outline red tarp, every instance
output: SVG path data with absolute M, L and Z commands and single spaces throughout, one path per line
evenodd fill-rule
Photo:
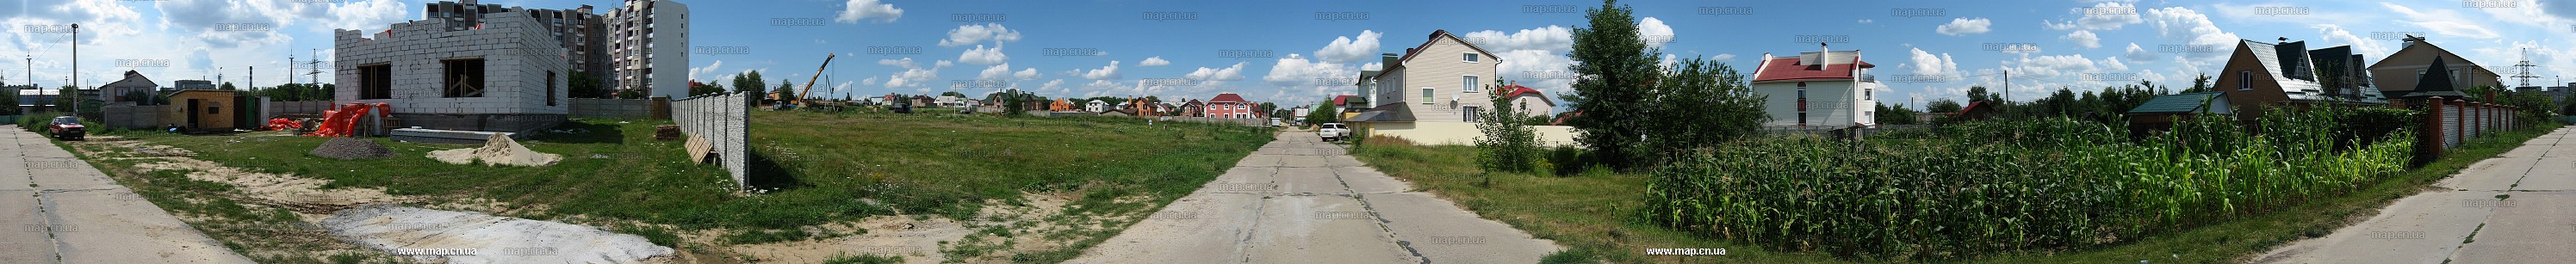
M 302 128 L 302 124 L 286 118 L 275 118 L 268 121 L 268 123 L 262 130 L 272 131 L 292 129 L 298 129 Z
M 352 103 L 343 105 L 332 110 L 324 111 L 325 120 L 317 126 L 314 133 L 304 134 L 306 136 L 340 137 L 353 135 L 355 122 L 372 110 L 380 117 L 390 116 L 390 104 L 380 103 L 371 104 L 361 103 Z

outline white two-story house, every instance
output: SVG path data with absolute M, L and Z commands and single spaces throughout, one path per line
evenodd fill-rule
M 1867 71 L 1875 66 L 1863 61 L 1859 50 L 1835 51 L 1821 49 L 1817 52 L 1804 52 L 1796 56 L 1773 57 L 1765 52 L 1750 84 L 1754 92 L 1767 97 L 1762 109 L 1771 116 L 1764 126 L 1836 128 L 1854 126 L 1873 126 L 1877 124 L 1873 117 L 1878 95 L 1889 88 L 1877 82 Z
M 1465 144 L 1481 134 L 1473 127 L 1474 113 L 1491 109 L 1489 93 L 1498 75 L 1499 57 L 1443 30 L 1436 30 L 1418 47 L 1406 49 L 1403 54 L 1387 53 L 1382 59 L 1382 70 L 1363 73 L 1355 85 L 1372 106 L 1348 121 L 1381 135 L 1393 135 L 1428 144 Z

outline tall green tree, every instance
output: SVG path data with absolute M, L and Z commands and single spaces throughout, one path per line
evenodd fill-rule
M 1311 111 L 1304 121 L 1307 124 L 1318 124 L 1339 122 L 1340 115 L 1340 111 L 1337 106 L 1332 104 L 1330 100 L 1322 102 Z
M 1540 151 L 1535 130 L 1523 121 L 1526 114 L 1514 107 L 1493 107 L 1472 114 L 1479 121 L 1475 124 L 1483 135 L 1476 140 L 1478 165 L 1486 172 L 1527 172 L 1536 170 Z M 1510 105 L 1511 98 L 1501 89 L 1487 89 L 1492 105 Z M 1497 79 L 1493 87 L 1507 85 L 1501 80 Z M 1490 175 L 1486 175 L 1486 183 L 1490 183 Z
M 1954 113 L 1963 109 L 1963 106 L 1959 102 L 1948 99 L 1936 99 L 1926 104 L 1925 111 L 1932 113 Z
M 1642 124 L 1646 135 L 1646 154 L 1650 155 L 1713 146 L 1750 136 L 1770 117 L 1761 107 L 1765 97 L 1751 91 L 1743 75 L 1727 65 L 1698 58 L 1688 58 L 1677 62 L 1654 84 L 1647 102 L 1646 120 L 1653 120 Z
M 735 75 L 732 81 L 733 87 L 739 92 L 759 92 L 763 88 L 770 87 L 765 84 L 765 80 L 761 76 L 761 72 L 754 70 Z
M 1639 168 L 1645 158 L 1642 139 L 1648 121 L 1644 116 L 1648 109 L 1648 92 L 1662 74 L 1658 72 L 1659 50 L 1650 48 L 1638 37 L 1637 20 L 1628 6 L 1618 4 L 1616 0 L 1607 0 L 1599 7 L 1586 10 L 1587 25 L 1574 29 L 1571 59 L 1577 62 L 1569 68 L 1580 77 L 1572 84 L 1573 92 L 1562 96 L 1581 117 L 1573 119 L 1570 125 L 1580 131 L 1577 141 L 1587 147 L 1607 165 L 1622 170 Z
M 224 90 L 228 91 L 237 90 L 237 87 L 232 83 L 228 82 L 224 82 L 219 86 L 218 90 Z
M 598 79 L 592 76 L 587 71 L 574 71 L 567 75 L 567 87 L 568 97 L 573 98 L 607 98 L 613 95 L 601 86 Z
M 2210 85 L 2212 78 L 2205 74 L 2199 74 L 2192 82 L 2192 86 L 2191 86 L 2180 93 L 2194 93 L 2210 91 Z

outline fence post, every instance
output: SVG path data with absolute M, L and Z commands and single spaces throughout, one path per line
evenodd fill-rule
M 2460 111 L 2458 120 L 2453 120 L 2445 121 L 2451 123 L 2452 127 L 2451 133 L 2454 141 L 2464 141 L 2469 139 L 2467 131 L 2466 120 L 2470 113 L 2466 111 L 2467 101 L 2463 99 L 2453 99 L 2447 102 L 2452 109 L 2447 110 Z
M 2445 106 L 2442 97 L 2430 97 L 2421 103 L 2415 105 L 2427 110 L 2419 121 L 2421 128 L 2416 140 L 2416 156 L 2419 164 L 2437 159 L 2443 152 L 2444 144 L 2447 139 L 2443 134 L 2443 119 Z

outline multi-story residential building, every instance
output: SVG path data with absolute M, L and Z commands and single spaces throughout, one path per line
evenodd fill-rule
M 1492 107 L 1486 90 L 1498 75 L 1499 57 L 1443 30 L 1436 30 L 1430 34 L 1425 42 L 1414 48 L 1409 48 L 1400 56 L 1384 53 L 1382 67 L 1375 75 L 1365 75 L 1359 82 L 1374 85 L 1365 86 L 1371 111 L 1381 114 L 1361 114 L 1359 122 L 1424 122 L 1473 123 L 1474 113 Z
M 1221 93 L 1205 102 L 1204 117 L 1239 119 L 1248 119 L 1259 118 L 1254 109 L 1254 104 L 1247 101 L 1235 93 Z
M 573 9 L 539 9 L 515 7 L 506 7 L 496 4 L 479 4 L 479 0 L 465 0 L 461 2 L 447 1 L 425 4 L 424 19 L 444 21 L 451 30 L 469 29 L 482 24 L 484 20 L 495 15 L 523 15 L 535 19 L 548 30 L 564 50 L 561 55 L 573 70 L 587 73 L 601 87 L 613 87 L 612 69 L 605 40 L 608 27 L 603 16 L 596 14 L 592 6 L 582 5 Z
M 156 96 L 162 87 L 155 82 L 137 71 L 130 70 L 123 73 L 123 79 L 98 87 L 104 91 L 97 96 L 101 101 L 111 103 L 148 100 L 148 98 L 137 98 L 137 96 L 146 97 Z
M 690 33 L 689 12 L 685 5 L 672 0 L 625 0 L 624 5 L 612 10 L 608 15 L 608 48 L 616 85 L 621 89 L 650 89 L 652 95 L 676 98 L 687 96 L 686 78 L 689 65 Z
M 1751 85 L 1754 92 L 1767 97 L 1763 110 L 1772 117 L 1765 126 L 1822 126 L 1826 127 L 1875 126 L 1874 116 L 1876 91 L 1888 89 L 1866 71 L 1875 66 L 1862 60 L 1859 50 L 1835 51 L 1820 47 L 1819 52 L 1803 52 L 1796 56 L 1773 57 L 1770 53 L 1765 53 L 1755 71 Z
M 2380 61 L 2368 67 L 2374 86 L 2389 97 L 2415 97 L 2409 93 L 2414 91 L 2418 82 L 2431 67 L 2436 59 L 2446 62 L 2443 70 L 2451 79 L 2450 87 L 2464 90 L 2471 87 L 2481 86 L 2502 87 L 2499 75 L 2467 59 L 2427 42 L 2425 38 L 2420 36 L 2409 36 L 2402 39 L 2402 48 Z

